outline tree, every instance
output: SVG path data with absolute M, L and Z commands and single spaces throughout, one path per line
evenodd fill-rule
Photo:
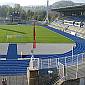
M 0 17 L 6 18 L 8 11 L 8 6 L 4 5 L 2 6 L 0 6 Z

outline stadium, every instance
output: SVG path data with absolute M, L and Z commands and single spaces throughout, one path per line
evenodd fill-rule
M 52 9 L 50 10 L 57 15 L 58 15 L 55 19 L 49 22 L 48 15 L 48 0 L 47 1 L 47 16 L 46 20 L 43 25 L 42 23 L 44 22 L 40 22 L 34 19 L 28 22 L 20 22 L 19 17 L 16 17 L 16 14 L 11 17 L 11 21 L 15 23 L 9 24 L 9 22 L 10 20 L 3 21 L 2 19 L 0 22 L 0 85 L 73 85 L 85 85 L 85 63 L 84 65 L 85 57 L 85 5 L 68 7 L 64 8 Z M 18 22 L 17 24 L 14 22 Z M 4 25 L 3 23 L 4 21 Z

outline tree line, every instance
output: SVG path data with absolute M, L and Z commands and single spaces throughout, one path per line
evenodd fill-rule
M 11 18 L 9 17 L 13 15 L 12 14 L 16 12 L 19 13 L 20 18 L 23 20 L 31 20 L 33 18 L 37 19 L 35 20 L 40 20 L 40 21 L 45 19 L 46 15 L 46 11 L 45 10 L 33 11 L 29 9 L 30 10 L 24 10 L 19 4 L 15 4 L 15 6 L 13 7 L 6 5 L 4 5 L 0 6 L 0 19 L 3 18 Z

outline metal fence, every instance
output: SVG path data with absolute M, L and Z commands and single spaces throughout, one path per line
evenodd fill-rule
M 79 64 L 83 63 L 85 57 L 85 53 L 80 54 L 71 56 L 69 56 L 58 58 L 51 58 L 45 59 L 33 58 L 34 64 L 35 67 L 39 69 L 43 69 L 54 68 L 58 68 L 59 67 L 59 63 L 63 64 L 65 66 L 70 66 Z
M 59 71 L 59 76 L 61 80 L 62 78 L 62 81 L 70 80 L 71 79 L 75 79 L 83 77 L 85 77 L 85 53 L 80 54 L 66 57 L 59 58 L 55 58 L 41 59 L 35 59 L 34 62 L 35 62 L 34 65 L 35 66 L 39 69 L 48 69 L 51 68 L 49 69 L 53 68 L 57 68 Z

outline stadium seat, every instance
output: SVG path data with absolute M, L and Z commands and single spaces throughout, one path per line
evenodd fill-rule
M 0 74 L 8 75 L 21 74 L 26 74 L 27 70 L 27 68 L 29 65 L 29 61 L 27 60 L 0 60 Z

